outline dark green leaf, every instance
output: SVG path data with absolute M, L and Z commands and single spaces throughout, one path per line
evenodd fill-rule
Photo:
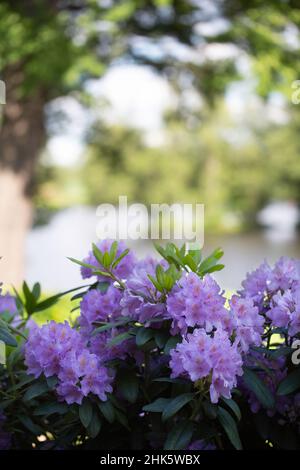
M 54 402 L 52 403 L 46 403 L 39 406 L 35 409 L 33 413 L 35 416 L 46 415 L 51 415 L 56 413 L 59 414 L 64 414 L 68 412 L 68 405 L 67 405 L 63 403 Z
M 231 415 L 224 409 L 220 406 L 218 409 L 218 418 L 221 425 L 224 429 L 230 441 L 235 448 L 235 449 L 240 450 L 242 449 L 242 445 L 240 439 L 237 427 L 235 422 Z
M 34 384 L 29 387 L 24 395 L 23 399 L 26 401 L 32 400 L 32 399 L 37 397 L 43 394 L 47 391 L 49 390 L 47 383 L 39 383 L 39 382 Z
M 115 418 L 114 408 L 110 402 L 108 401 L 104 401 L 106 402 L 102 402 L 98 403 L 98 406 L 101 412 L 106 419 L 109 423 L 113 423 Z
M 16 340 L 12 334 L 6 328 L 2 327 L 0 327 L 0 340 L 4 342 L 5 344 L 9 346 L 16 347 L 18 346 L 18 344 Z
M 164 348 L 164 352 L 165 354 L 169 354 L 171 350 L 175 348 L 180 341 L 180 340 L 179 336 L 173 336 L 175 337 L 171 337 L 167 342 Z
M 92 439 L 93 439 L 98 435 L 101 429 L 102 423 L 97 413 L 94 410 L 93 415 L 91 421 L 87 428 L 88 434 Z
M 173 399 L 165 398 L 158 398 L 153 402 L 143 407 L 143 410 L 149 412 L 163 412 L 167 405 Z
M 244 368 L 244 372 L 243 379 L 246 385 L 256 396 L 259 401 L 262 405 L 264 407 L 268 409 L 274 408 L 275 404 L 275 400 L 274 397 L 269 389 L 262 380 L 258 377 L 256 373 L 251 370 L 247 368 Z
M 79 411 L 79 416 L 82 423 L 85 428 L 87 428 L 89 425 L 91 421 L 93 413 L 93 409 L 91 404 L 89 400 L 85 398 L 81 406 L 80 404 Z
M 136 343 L 138 347 L 140 347 L 142 346 L 151 339 L 152 339 L 154 333 L 152 329 L 148 328 L 140 327 L 136 335 Z
M 82 289 L 90 286 L 81 286 L 63 292 L 50 297 L 40 302 L 35 306 L 34 311 L 35 312 L 39 312 L 44 310 L 54 305 L 61 297 L 77 290 Z
M 289 374 L 279 385 L 277 391 L 277 395 L 286 395 L 292 393 L 300 388 L 300 367 Z
M 228 399 L 223 397 L 222 400 L 233 412 L 239 421 L 241 418 L 241 412 L 239 407 L 237 403 L 232 399 Z
M 125 317 L 122 320 L 105 324 L 99 327 L 98 327 L 93 331 L 92 336 L 96 336 L 95 335 L 104 331 L 106 331 L 119 326 L 124 325 L 131 321 L 131 319 L 127 317 Z
M 162 415 L 162 420 L 165 421 L 174 415 L 182 408 L 194 398 L 194 394 L 190 393 L 186 393 L 178 396 L 171 400 L 171 401 L 165 408 Z
M 134 372 L 129 371 L 125 371 L 119 375 L 117 379 L 118 389 L 124 398 L 131 403 L 135 402 L 137 398 L 139 389 L 139 385 L 138 380 Z
M 192 422 L 188 421 L 184 421 L 175 425 L 171 430 L 168 435 L 166 441 L 164 445 L 164 450 L 182 450 L 187 448 L 191 440 L 194 430 L 194 426 Z
M 33 422 L 28 416 L 24 415 L 18 415 L 19 422 L 20 421 L 23 425 L 26 429 L 27 429 L 32 433 L 37 436 L 43 433 L 43 429 L 38 425 Z
M 109 347 L 112 347 L 120 344 L 124 341 L 130 338 L 132 338 L 132 336 L 129 332 L 125 332 L 116 336 L 107 343 Z
M 165 345 L 168 340 L 169 336 L 169 334 L 165 331 L 164 331 L 159 330 L 155 332 L 155 341 L 157 345 L 160 349 L 163 349 Z

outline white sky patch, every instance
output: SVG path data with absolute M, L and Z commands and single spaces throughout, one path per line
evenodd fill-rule
M 84 145 L 82 141 L 73 135 L 69 133 L 69 134 L 58 136 L 53 137 L 48 140 L 46 149 L 47 153 L 47 157 L 50 158 L 50 163 L 59 166 L 64 166 L 68 167 L 79 163 L 81 157 L 82 157 L 84 149 Z
M 46 150 L 45 161 L 58 166 L 71 166 L 79 162 L 84 150 L 84 144 L 83 139 L 84 133 L 88 125 L 91 121 L 90 115 L 76 99 L 72 97 L 63 97 L 55 100 L 50 103 L 45 113 L 52 117 L 48 121 L 48 128 L 52 136 L 48 140 Z
M 136 127 L 142 130 L 151 132 L 160 130 L 163 125 L 163 115 L 166 109 L 174 104 L 175 96 L 166 80 L 154 73 L 150 68 L 141 66 L 131 65 L 124 65 L 112 67 L 102 79 L 90 81 L 87 90 L 97 97 L 105 97 L 109 102 L 111 106 L 104 110 L 104 115 L 107 120 L 113 123 L 118 122 L 124 125 Z

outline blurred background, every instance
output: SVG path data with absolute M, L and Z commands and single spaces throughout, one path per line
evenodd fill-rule
M 153 203 L 196 202 L 205 204 L 205 253 L 219 245 L 225 250 L 225 270 L 217 275 L 224 288 L 235 289 L 248 271 L 266 258 L 271 262 L 281 255 L 300 256 L 299 221 L 300 181 L 300 80 L 300 6 L 297 0 L 258 1 L 252 0 L 0 0 L 0 78 L 6 82 L 6 105 L 1 106 L 0 141 L 0 280 L 18 285 L 24 277 L 31 283 L 39 280 L 47 291 L 62 290 L 81 283 L 78 270 L 66 257 L 83 258 L 96 236 L 96 206 L 105 202 L 117 204 L 119 195 L 127 195 L 129 202 Z M 153 251 L 151 242 L 129 243 L 141 255 Z

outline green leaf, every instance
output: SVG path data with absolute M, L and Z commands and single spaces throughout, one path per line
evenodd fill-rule
M 112 347 L 120 344 L 124 341 L 130 338 L 132 338 L 132 336 L 129 332 L 125 332 L 118 335 L 113 338 L 107 343 L 109 347 Z
M 247 368 L 244 368 L 243 380 L 248 388 L 254 393 L 261 404 L 265 408 L 269 409 L 274 408 L 275 404 L 275 399 L 269 389 L 262 380 L 258 377 L 256 373 L 251 370 Z
M 0 328 L 0 340 L 4 342 L 5 344 L 9 346 L 16 347 L 19 345 L 13 335 L 9 332 L 7 328 L 1 327 Z
M 88 434 L 93 440 L 99 433 L 101 429 L 102 425 L 102 423 L 97 413 L 95 412 L 93 412 L 92 418 L 90 423 L 87 428 Z
M 85 428 L 87 428 L 92 420 L 93 410 L 92 406 L 89 400 L 85 398 L 81 406 L 80 404 L 79 411 L 79 416 L 82 423 Z
M 279 385 L 277 389 L 277 395 L 286 395 L 292 393 L 300 388 L 300 367 L 289 374 Z
M 155 341 L 157 345 L 160 349 L 163 349 L 167 341 L 168 341 L 169 335 L 166 331 L 161 331 L 159 330 L 155 332 Z
M 109 254 L 111 262 L 112 263 L 115 259 L 118 248 L 118 242 L 116 241 L 114 241 L 111 246 Z
M 47 384 L 50 389 L 53 389 L 58 383 L 58 378 L 55 376 L 50 376 L 52 377 L 47 377 L 46 380 Z
M 108 323 L 96 328 L 91 335 L 94 336 L 99 333 L 106 331 L 119 326 L 124 325 L 133 320 L 127 317 L 124 317 L 124 319 L 119 321 Z
M 19 415 L 17 416 L 19 420 L 23 425 L 26 429 L 27 429 L 33 434 L 37 436 L 43 433 L 43 429 L 38 425 L 33 422 L 28 416 L 24 415 Z
M 211 403 L 211 402 L 207 400 L 203 402 L 203 408 L 206 416 L 210 419 L 215 419 L 217 416 L 217 407 L 216 405 Z
M 154 381 L 152 382 L 164 382 L 168 383 L 179 384 L 186 385 L 190 383 L 190 382 L 185 379 L 176 378 L 164 377 L 160 377 L 152 380 Z
M 115 412 L 115 414 L 117 421 L 121 423 L 126 429 L 130 430 L 129 424 L 127 418 L 125 414 L 119 410 L 116 409 Z
M 108 401 L 104 401 L 106 402 L 102 402 L 98 403 L 98 406 L 101 412 L 106 419 L 109 423 L 113 423 L 115 418 L 114 408 L 110 402 Z
M 191 440 L 194 430 L 194 426 L 192 422 L 188 421 L 184 421 L 177 424 L 172 428 L 167 437 L 166 441 L 164 445 L 164 450 L 181 450 L 186 449 Z
M 241 412 L 239 407 L 237 403 L 232 399 L 230 399 L 222 397 L 222 401 L 231 409 L 239 421 L 241 418 Z
M 95 243 L 93 243 L 92 246 L 92 250 L 95 257 L 100 265 L 103 265 L 103 256 L 104 256 L 100 249 L 99 249 Z
M 165 408 L 162 415 L 162 420 L 165 421 L 171 417 L 175 414 L 194 398 L 194 394 L 192 393 L 186 393 L 178 396 L 173 399 L 172 400 Z
M 26 401 L 32 400 L 32 399 L 37 397 L 43 394 L 49 390 L 47 383 L 39 383 L 39 382 L 34 384 L 29 387 L 24 395 L 23 399 Z
M 111 263 L 111 261 L 110 256 L 108 252 L 105 252 L 103 255 L 103 259 L 102 263 L 105 268 L 109 268 Z
M 123 251 L 117 259 L 113 262 L 112 267 L 113 268 L 115 268 L 129 252 L 131 250 L 127 249 Z
M 164 352 L 165 354 L 169 354 L 171 350 L 175 348 L 180 341 L 181 341 L 179 336 L 173 336 L 175 337 L 171 337 L 167 342 L 164 348 Z
M 23 291 L 25 299 L 25 307 L 28 313 L 28 314 L 32 314 L 34 311 L 34 309 L 36 304 L 36 300 L 35 296 L 31 291 L 26 282 L 24 280 L 23 285 Z
M 153 330 L 149 328 L 140 327 L 136 335 L 136 343 L 138 347 L 141 347 L 151 339 L 153 338 Z
M 35 283 L 32 289 L 32 293 L 36 301 L 38 300 L 41 294 L 41 287 L 40 283 Z
M 240 439 L 237 427 L 235 422 L 231 415 L 224 408 L 220 407 L 218 409 L 218 418 L 221 425 L 224 429 L 230 441 L 235 448 L 235 449 L 240 450 L 242 449 L 242 445 Z
M 158 398 L 153 402 L 143 407 L 143 411 L 152 412 L 163 412 L 166 407 L 166 405 L 172 400 L 168 398 Z
M 206 269 L 205 273 L 211 273 L 223 270 L 225 266 L 224 264 L 216 264 L 216 265 L 208 269 Z
M 39 406 L 34 410 L 33 415 L 38 416 L 47 415 L 51 415 L 56 413 L 59 414 L 64 414 L 68 412 L 68 405 L 67 405 L 63 403 L 54 402 L 52 403 L 45 403 Z
M 124 371 L 120 374 L 119 375 L 117 379 L 117 384 L 118 389 L 121 393 L 124 398 L 131 403 L 135 403 L 135 402 L 137 398 L 139 389 L 139 385 L 138 380 L 134 372 L 132 372 L 128 370 Z
M 150 280 L 156 289 L 157 290 L 160 292 L 163 292 L 163 288 L 155 278 L 149 274 L 147 275 Z
M 32 375 L 23 374 L 22 377 L 19 378 L 19 382 L 15 385 L 11 387 L 8 391 L 13 390 L 17 390 L 21 388 L 25 385 L 26 385 L 31 382 L 32 382 L 37 379 Z
M 42 301 L 35 305 L 34 312 L 39 312 L 44 310 L 54 305 L 61 297 L 70 293 L 90 286 L 82 286 L 74 288 L 73 288 L 50 297 Z
M 212 253 L 212 254 L 205 259 L 204 260 L 200 265 L 198 272 L 203 275 L 209 272 L 213 272 L 210 270 L 215 267 L 217 265 L 217 261 L 222 257 L 224 253 L 222 249 L 218 248 Z

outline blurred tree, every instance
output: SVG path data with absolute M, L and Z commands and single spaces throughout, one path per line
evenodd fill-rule
M 31 220 L 31 193 L 36 159 L 45 142 L 44 105 L 52 99 L 82 89 L 87 78 L 103 74 L 107 65 L 132 58 L 138 63 L 146 63 L 153 66 L 177 86 L 178 91 L 187 86 L 203 91 L 205 97 L 213 104 L 215 94 L 222 94 L 227 83 L 235 75 L 234 58 L 223 56 L 217 61 L 209 59 L 207 52 L 208 44 L 217 41 L 236 46 L 254 58 L 255 71 L 258 75 L 259 91 L 265 95 L 276 86 L 286 90 L 291 79 L 297 78 L 299 64 L 296 59 L 300 45 L 290 37 L 299 38 L 299 8 L 294 0 L 264 2 L 256 0 L 230 0 L 206 2 L 191 0 L 46 0 L 2 0 L 0 6 L 0 64 L 1 76 L 7 84 L 7 104 L 4 108 L 0 138 L 0 250 L 9 262 L 0 264 L 1 275 L 18 283 L 22 275 L 22 260 L 24 237 Z M 221 19 L 223 23 L 222 35 L 215 24 Z

